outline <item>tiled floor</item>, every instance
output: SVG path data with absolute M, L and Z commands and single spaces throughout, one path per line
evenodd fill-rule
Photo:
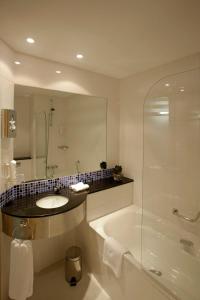
M 93 275 L 89 275 L 84 269 L 83 276 L 81 280 L 76 287 L 70 287 L 66 282 L 64 278 L 64 271 L 63 262 L 62 262 L 48 268 L 40 273 L 39 275 L 35 276 L 34 287 L 34 295 L 28 300 L 65 300 L 63 299 L 70 300 L 110 300 L 110 297 L 106 293 L 100 286 L 96 280 Z

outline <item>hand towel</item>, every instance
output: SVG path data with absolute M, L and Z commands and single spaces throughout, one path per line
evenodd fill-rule
M 11 246 L 10 268 L 9 283 L 9 298 L 17 300 L 24 300 L 29 297 L 33 295 L 33 279 L 34 275 L 33 270 L 33 256 L 32 245 L 31 241 L 24 241 L 16 239 L 12 241 Z
M 103 258 L 103 263 L 107 265 L 113 272 L 117 278 L 119 278 L 121 274 L 122 265 L 123 259 L 123 255 L 127 252 L 123 246 L 114 239 L 112 237 L 108 237 L 110 238 L 105 239 L 104 243 Z
M 85 190 L 89 188 L 89 185 L 87 184 L 82 183 L 84 182 L 79 182 L 79 183 L 71 185 L 70 187 L 73 191 L 77 192 Z

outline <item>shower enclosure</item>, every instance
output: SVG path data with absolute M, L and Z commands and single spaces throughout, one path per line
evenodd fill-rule
M 49 155 L 50 143 L 52 139 L 51 128 L 53 125 L 53 108 L 50 108 L 49 113 L 47 107 L 47 111 L 43 111 L 37 112 L 34 113 L 33 122 L 34 123 L 33 130 L 33 160 L 34 178 L 53 178 L 54 176 L 55 170 L 57 166 L 49 164 Z
M 43 111 L 35 113 L 34 112 L 33 121 L 33 127 L 32 131 L 33 141 L 33 170 L 34 178 L 47 178 L 47 122 L 46 113 Z
M 164 78 L 155 84 L 148 93 L 144 106 L 144 154 L 143 177 L 143 213 L 142 236 L 142 264 L 145 271 L 178 299 L 185 300 L 200 300 L 200 197 L 200 69 L 195 69 Z

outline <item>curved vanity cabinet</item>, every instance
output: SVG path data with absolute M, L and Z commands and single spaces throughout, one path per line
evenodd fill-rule
M 66 204 L 60 207 L 54 208 L 44 208 L 38 207 L 36 203 L 41 199 L 45 197 L 53 197 L 56 195 L 49 193 L 45 193 L 38 195 L 15 200 L 11 202 L 9 202 L 6 206 L 2 208 L 2 231 L 9 236 L 13 238 L 28 240 L 27 239 L 33 240 L 38 239 L 51 238 L 62 234 L 72 230 L 75 227 L 85 218 L 85 201 L 87 196 L 87 192 L 75 193 L 69 190 L 70 189 L 66 189 L 59 192 L 62 196 L 67 198 L 68 200 Z

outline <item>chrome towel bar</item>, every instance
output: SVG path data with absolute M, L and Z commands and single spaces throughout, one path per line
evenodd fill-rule
M 189 222 L 193 223 L 197 222 L 200 218 L 200 212 L 198 212 L 195 218 L 191 218 L 183 215 L 179 213 L 179 210 L 175 208 L 173 208 L 172 213 L 178 217 Z

